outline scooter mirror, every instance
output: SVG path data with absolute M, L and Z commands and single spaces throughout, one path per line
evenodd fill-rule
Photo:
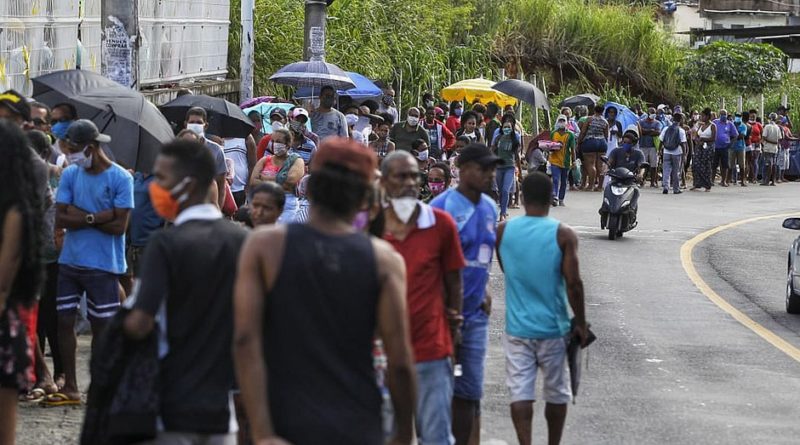
M 795 230 L 800 230 L 800 218 L 788 218 L 783 221 L 782 227 L 785 228 Z

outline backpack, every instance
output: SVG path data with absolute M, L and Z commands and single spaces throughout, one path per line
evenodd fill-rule
M 672 125 L 666 130 L 662 143 L 665 150 L 673 150 L 677 149 L 680 145 L 680 128 Z

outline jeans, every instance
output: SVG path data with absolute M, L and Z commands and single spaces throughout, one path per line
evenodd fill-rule
M 564 201 L 567 188 L 567 181 L 569 173 L 568 169 L 554 165 L 551 165 L 552 178 L 553 184 L 553 197 L 558 199 Z
M 455 378 L 454 395 L 464 400 L 479 401 L 482 397 L 482 387 L 484 378 L 484 366 L 487 349 L 488 337 L 488 321 L 490 317 L 481 309 L 476 315 L 465 320 L 461 329 L 462 341 L 457 347 L 457 357 L 462 369 L 462 375 Z
M 452 401 L 454 386 L 453 370 L 450 358 L 446 357 L 442 359 L 417 363 L 415 367 L 417 375 L 418 395 L 415 425 L 420 445 L 453 445 L 455 440 L 452 434 Z
M 515 171 L 514 167 L 509 167 L 501 167 L 497 169 L 496 182 L 500 197 L 500 215 L 508 215 L 508 207 L 510 195 L 515 178 Z
M 674 191 L 678 192 L 680 188 L 680 174 L 682 170 L 682 154 L 671 154 L 666 151 L 663 154 L 663 190 L 669 190 L 671 184 Z

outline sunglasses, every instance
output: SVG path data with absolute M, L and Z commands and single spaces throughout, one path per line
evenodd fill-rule
M 34 118 L 33 120 L 32 118 L 32 123 L 36 126 L 40 126 L 48 124 L 47 123 L 47 122 L 40 118 Z

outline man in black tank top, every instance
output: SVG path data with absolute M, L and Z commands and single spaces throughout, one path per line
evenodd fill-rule
M 388 360 L 388 384 L 394 408 L 397 432 L 391 444 L 410 444 L 412 439 L 412 419 L 416 392 L 405 300 L 406 280 L 403 260 L 388 243 L 357 231 L 352 225 L 356 213 L 365 207 L 376 167 L 375 155 L 354 142 L 333 137 L 323 143 L 312 161 L 313 175 L 309 178 L 308 193 L 311 204 L 308 225 L 294 224 L 257 230 L 248 239 L 241 253 L 235 293 L 234 356 L 238 379 L 255 443 L 262 444 L 383 444 L 384 440 L 381 424 L 381 398 L 376 382 L 371 352 L 376 331 L 382 339 Z

